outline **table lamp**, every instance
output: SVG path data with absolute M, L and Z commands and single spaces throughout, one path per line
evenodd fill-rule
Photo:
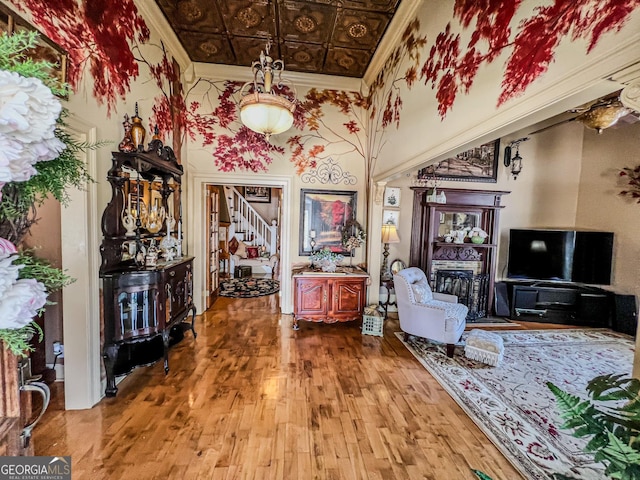
M 382 225 L 382 231 L 381 240 L 384 245 L 383 256 L 383 263 L 381 269 L 381 278 L 386 280 L 392 278 L 388 267 L 389 245 L 391 243 L 399 243 L 400 241 L 397 231 L 396 226 L 391 223 L 387 223 Z

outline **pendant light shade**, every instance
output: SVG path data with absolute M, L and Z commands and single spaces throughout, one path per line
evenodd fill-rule
M 274 95 L 254 92 L 243 97 L 240 103 L 240 118 L 242 123 L 248 128 L 258 133 L 264 134 L 268 139 L 271 134 L 278 134 L 288 130 L 293 124 L 293 113 L 296 104 L 284 98 Z
M 272 43 L 268 42 L 264 51 L 261 52 L 259 60 L 253 62 L 252 67 L 254 78 L 253 82 L 247 82 L 241 89 L 242 98 L 239 104 L 241 122 L 248 128 L 260 134 L 264 134 L 267 140 L 273 134 L 279 134 L 291 128 L 294 119 L 293 114 L 296 108 L 295 91 L 292 98 L 286 98 L 285 94 L 278 95 L 273 88 L 273 79 L 274 71 L 278 72 L 278 89 L 283 92 L 281 75 L 285 65 L 282 60 L 274 60 L 268 55 Z

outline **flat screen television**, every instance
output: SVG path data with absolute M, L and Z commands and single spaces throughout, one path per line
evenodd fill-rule
M 611 281 L 611 274 L 613 247 L 613 233 L 607 232 L 568 230 L 526 229 L 510 229 L 510 238 L 507 271 L 508 278 L 516 279 L 566 282 L 600 285 L 609 285 Z

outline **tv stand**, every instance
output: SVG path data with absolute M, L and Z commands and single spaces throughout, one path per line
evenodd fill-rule
M 562 283 L 557 284 L 546 282 L 506 281 L 509 300 L 510 298 L 510 318 L 514 320 L 527 320 L 540 322 L 597 327 L 610 327 L 613 298 L 613 293 L 596 287 Z

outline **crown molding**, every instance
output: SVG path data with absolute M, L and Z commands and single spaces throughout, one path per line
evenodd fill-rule
M 283 74 L 283 83 L 291 83 L 296 87 L 303 87 L 350 91 L 360 91 L 362 86 L 362 80 L 358 78 L 354 78 L 330 75 L 295 72 L 285 70 Z M 194 63 L 194 81 L 200 78 L 205 78 L 211 80 L 220 80 L 253 81 L 253 76 L 251 66 L 235 66 L 219 64 L 198 63 Z
M 153 1 L 147 0 L 134 0 L 138 10 L 142 13 L 143 17 L 160 36 L 167 49 L 180 66 L 183 72 L 189 68 L 193 63 L 173 30 L 168 23 L 164 15 L 157 4 Z
M 422 0 L 403 0 L 400 4 L 377 49 L 363 77 L 363 81 L 367 86 L 372 84 L 378 74 L 382 69 L 389 56 L 399 43 L 402 36 L 407 26 L 414 18 L 418 9 L 423 4 Z
M 620 70 L 611 75 L 611 80 L 623 84 L 627 85 L 640 80 L 640 61 L 627 67 Z

